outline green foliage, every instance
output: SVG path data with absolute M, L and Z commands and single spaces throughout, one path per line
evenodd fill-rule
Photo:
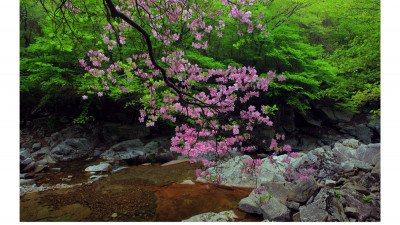
M 362 198 L 365 202 L 370 203 L 372 202 L 372 199 L 368 196 L 364 196 L 366 197 Z

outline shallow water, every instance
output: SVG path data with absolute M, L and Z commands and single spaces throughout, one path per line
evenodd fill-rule
M 263 219 L 242 212 L 237 209 L 238 202 L 249 194 L 251 189 L 230 188 L 195 182 L 195 185 L 179 184 L 184 180 L 196 180 L 195 170 L 199 166 L 185 162 L 164 167 L 157 164 L 145 166 L 135 166 L 112 173 L 105 179 L 88 184 L 72 188 L 40 192 L 28 193 L 20 198 L 20 221 L 27 221 L 158 221 L 180 221 L 201 213 L 210 212 L 218 212 L 233 209 L 239 217 L 239 221 L 259 221 Z M 43 173 L 39 183 L 48 182 L 52 179 L 56 180 L 73 173 L 71 183 L 86 180 L 90 175 L 84 173 L 84 165 L 73 168 L 69 165 L 68 170 L 62 169 L 63 173 L 56 175 L 49 173 Z

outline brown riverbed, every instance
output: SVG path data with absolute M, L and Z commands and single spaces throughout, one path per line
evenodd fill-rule
M 208 212 L 218 212 L 228 210 L 234 210 L 239 217 L 238 221 L 261 221 L 263 218 L 241 212 L 237 206 L 239 201 L 250 193 L 251 189 L 234 188 L 217 186 L 210 184 L 197 183 L 193 185 L 187 184 L 179 184 L 184 180 L 196 180 L 195 171 L 198 165 L 186 162 L 163 167 L 158 164 L 135 166 L 111 174 L 105 179 L 88 184 L 65 189 L 28 193 L 20 198 L 20 220 L 24 222 L 33 221 L 134 221 L 180 221 L 195 215 Z M 63 167 L 61 173 L 55 174 L 46 172 L 37 177 L 37 185 L 47 183 L 51 185 L 59 183 L 62 178 L 72 174 L 71 180 L 62 182 L 71 184 L 86 181 L 90 175 L 83 172 L 85 166 L 74 165 L 70 164 L 56 165 Z

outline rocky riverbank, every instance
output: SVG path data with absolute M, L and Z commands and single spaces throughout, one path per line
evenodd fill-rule
M 303 139 L 299 146 L 295 144 L 300 155 L 291 162 L 293 170 L 311 168 L 315 170 L 314 176 L 307 181 L 286 181 L 284 174 L 284 165 L 282 161 L 285 155 L 276 156 L 277 164 L 271 165 L 264 154 L 250 155 L 237 154 L 232 158 L 226 158 L 220 165 L 223 188 L 246 188 L 250 190 L 262 186 L 266 189 L 261 195 L 252 193 L 243 197 L 233 204 L 227 204 L 208 213 L 203 208 L 197 212 L 204 212 L 196 217 L 192 212 L 186 212 L 185 217 L 173 217 L 188 221 L 242 221 L 244 215 L 251 215 L 268 221 L 380 221 L 380 143 L 371 143 L 380 127 L 371 125 L 371 120 L 368 126 L 371 132 L 366 132 L 370 138 L 355 139 L 358 135 L 329 133 L 331 138 L 310 142 Z M 72 125 L 53 133 L 47 134 L 41 131 L 39 124 L 21 130 L 20 169 L 20 194 L 22 198 L 33 193 L 48 193 L 64 190 L 83 190 L 92 185 L 113 180 L 114 175 L 129 169 L 133 165 L 141 165 L 141 179 L 149 180 L 154 183 L 160 173 L 153 169 L 162 170 L 160 165 L 175 165 L 186 159 L 169 151 L 170 136 L 153 137 L 149 129 L 139 125 L 121 125 L 109 123 L 85 126 Z M 178 179 L 163 180 L 167 186 L 179 189 L 181 185 L 194 185 L 193 188 L 208 192 L 210 188 L 204 179 L 193 177 L 195 167 L 190 167 L 191 176 Z M 257 177 L 241 173 L 239 168 L 242 161 L 258 157 L 266 162 L 261 165 L 261 175 Z M 145 217 L 133 217 L 127 221 L 133 221 L 137 218 L 141 221 L 154 220 L 155 210 Z M 271 196 L 264 205 L 257 205 L 261 196 Z M 156 217 L 162 221 L 170 220 L 161 213 Z M 165 193 L 168 197 L 162 197 L 166 205 L 172 196 Z M 350 127 L 354 120 L 349 120 L 346 126 Z M 353 123 L 356 130 L 361 126 Z M 287 143 L 294 142 L 289 136 Z M 187 200 L 195 204 L 195 200 L 191 199 Z M 297 127 L 291 134 L 298 132 Z M 102 220 L 98 214 L 97 219 Z M 326 145 L 330 141 L 334 141 Z

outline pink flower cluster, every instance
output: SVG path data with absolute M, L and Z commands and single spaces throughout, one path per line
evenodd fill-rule
M 262 162 L 262 160 L 260 159 L 256 159 L 254 160 L 247 160 L 243 161 L 243 163 L 240 168 L 240 169 L 242 173 L 245 172 L 247 174 L 253 174 L 255 172 L 259 174 L 261 173 L 261 170 L 257 167 L 261 166 Z

